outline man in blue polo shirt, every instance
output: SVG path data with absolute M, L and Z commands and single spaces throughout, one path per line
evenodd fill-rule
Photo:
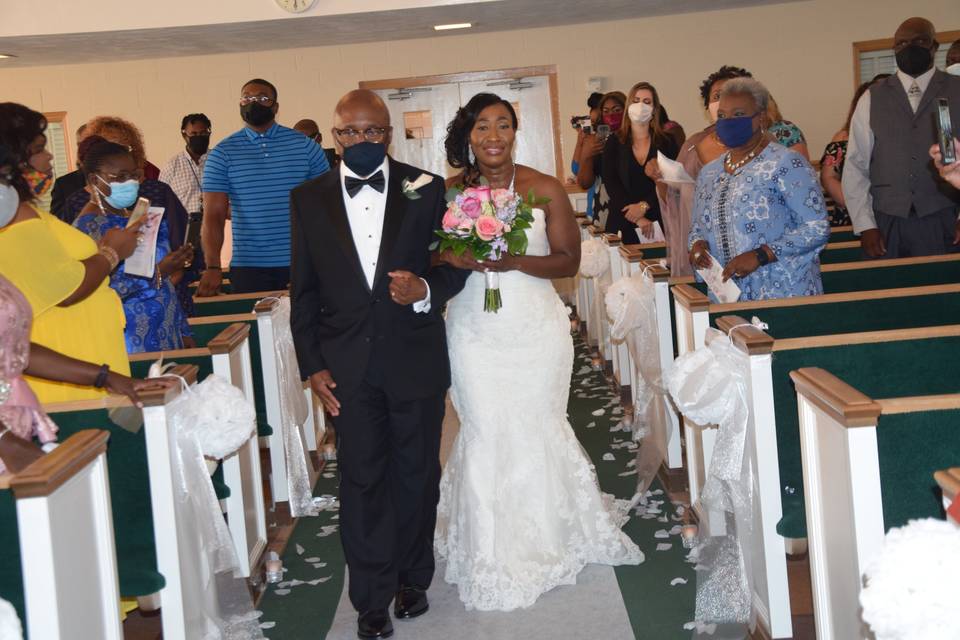
M 208 154 L 203 175 L 203 208 L 202 243 L 207 265 L 198 287 L 198 296 L 217 295 L 222 279 L 222 267 L 219 263 L 224 237 L 224 224 L 230 213 L 233 240 L 230 273 L 232 293 L 245 293 L 286 289 L 290 280 L 290 251 L 289 196 L 291 189 L 328 171 L 329 166 L 322 148 L 298 132 L 274 122 L 278 107 L 276 87 L 266 80 L 253 79 L 241 88 L 240 113 L 247 126 L 224 139 Z

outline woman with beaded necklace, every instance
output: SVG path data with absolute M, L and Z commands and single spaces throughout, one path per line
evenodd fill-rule
M 692 226 L 689 236 L 690 260 L 695 269 L 710 267 L 712 256 L 722 263 L 724 281 L 733 277 L 741 290 L 741 301 L 821 294 L 823 290 L 820 274 L 819 254 L 829 238 L 829 225 L 822 191 L 812 167 L 804 157 L 774 142 L 767 133 L 766 111 L 770 95 L 764 86 L 752 78 L 738 78 L 727 81 L 721 92 L 716 129 L 717 135 L 728 151 L 704 167 L 699 176 L 695 193 Z

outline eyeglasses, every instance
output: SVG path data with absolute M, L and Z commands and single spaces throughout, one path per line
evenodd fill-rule
M 256 102 L 264 106 L 272 106 L 275 102 L 274 98 L 263 95 L 257 95 L 255 96 L 241 96 L 239 101 L 240 105 L 245 105 Z
M 389 126 L 387 127 L 369 127 L 361 131 L 353 128 L 334 129 L 334 132 L 341 142 L 352 142 L 357 140 L 362 136 L 366 141 L 375 142 L 382 140 L 388 131 L 393 129 Z
M 131 180 L 141 181 L 143 175 L 141 171 L 135 171 L 133 172 L 122 172 L 115 174 L 104 173 L 98 176 L 105 182 L 125 182 Z
M 197 132 L 187 133 L 187 130 L 182 130 L 182 134 L 186 135 L 188 137 L 205 136 L 209 136 L 212 130 L 208 129 L 203 131 Z

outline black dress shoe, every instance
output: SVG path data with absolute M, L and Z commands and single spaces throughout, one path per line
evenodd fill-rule
M 388 638 L 393 635 L 393 626 L 387 609 L 375 609 L 360 613 L 358 620 L 358 637 L 364 639 Z
M 418 586 L 413 585 L 409 586 L 402 586 L 396 594 L 394 611 L 395 615 L 398 619 L 408 619 L 417 617 L 427 612 L 429 606 L 425 589 Z

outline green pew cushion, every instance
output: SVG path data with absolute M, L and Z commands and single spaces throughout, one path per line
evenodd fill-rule
M 17 514 L 13 492 L 9 490 L 0 490 L 0 541 L 0 597 L 10 602 L 14 607 L 21 621 L 26 621 L 23 587 L 23 576 L 21 563 Z
M 951 324 L 960 318 L 960 293 L 898 297 L 848 302 L 840 302 L 791 307 L 740 309 L 735 314 L 748 318 L 754 315 L 769 325 L 768 333 L 779 339 L 857 332 L 926 327 Z M 710 313 L 710 324 L 715 327 L 717 319 L 730 313 Z
M 851 262 L 856 262 L 863 259 L 863 252 L 859 246 L 848 248 L 828 248 L 821 252 L 820 257 L 821 264 L 827 264 Z
M 218 298 L 202 298 L 194 303 L 194 316 L 199 317 L 207 317 L 211 316 L 239 314 L 252 312 L 257 300 L 253 299 L 243 299 L 226 301 L 217 299 Z
M 821 367 L 872 398 L 883 398 L 956 393 L 960 390 L 960 338 L 942 338 L 778 351 L 773 353 L 772 372 L 781 491 L 784 501 L 784 518 L 778 526 L 779 534 L 793 538 L 806 537 L 803 492 L 803 481 L 796 391 L 788 373 L 803 367 Z M 919 457 L 904 463 L 912 466 L 913 484 L 898 482 L 882 487 L 884 505 L 911 504 L 916 513 L 936 512 L 940 508 L 933 478 L 918 461 L 923 459 L 921 453 L 914 453 Z M 910 444 L 929 452 L 944 445 L 935 433 L 923 434 L 918 431 L 911 436 L 916 441 Z M 882 476 L 890 463 L 895 465 L 896 448 L 884 445 L 879 452 Z M 954 461 L 946 460 L 940 467 L 950 466 L 960 459 L 960 438 L 954 437 L 949 448 Z M 902 518 L 903 510 L 899 508 L 890 513 L 891 522 Z M 926 486 L 926 492 L 914 490 L 905 498 L 911 486 Z M 898 428 L 894 419 L 891 429 Z M 886 416 L 881 425 L 891 418 Z
M 844 292 L 954 283 L 960 282 L 960 261 L 949 261 L 876 268 L 854 269 L 842 271 L 827 271 L 822 274 L 824 293 L 840 293 Z
M 109 420 L 107 410 L 96 410 L 55 413 L 50 415 L 59 428 L 58 438 L 62 440 L 83 429 L 97 428 L 109 431 L 110 435 L 107 447 L 107 461 L 118 567 L 120 592 L 124 596 L 135 596 L 151 594 L 163 588 L 166 582 L 157 569 L 146 445 L 144 428 L 133 434 L 115 425 Z
M 830 235 L 829 240 L 830 243 L 855 241 L 860 239 L 852 230 L 839 231 L 833 230 Z
M 245 321 L 250 325 L 250 333 L 249 337 L 251 366 L 253 374 L 254 399 L 257 415 L 258 437 L 267 437 L 273 434 L 273 430 L 268 422 L 267 417 L 261 358 L 259 346 L 259 337 L 257 323 L 255 317 L 251 314 L 249 320 Z M 191 325 L 197 345 L 204 346 L 219 333 L 229 326 L 237 321 Z

